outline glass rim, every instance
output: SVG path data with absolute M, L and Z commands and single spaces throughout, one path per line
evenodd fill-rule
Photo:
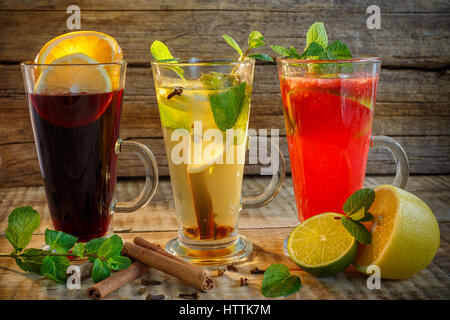
M 100 63 L 92 63 L 80 64 L 82 63 L 74 64 L 54 64 L 50 63 L 42 64 L 36 63 L 32 61 L 25 61 L 20 63 L 20 66 L 29 67 L 27 66 L 44 67 L 55 67 L 82 66 L 107 66 L 118 65 L 122 66 L 127 64 L 127 60 L 121 60 L 116 62 Z
M 240 61 L 234 58 L 202 58 L 192 57 L 188 58 L 184 57 L 182 58 L 177 58 L 162 60 L 156 60 L 152 59 L 151 62 L 152 65 L 185 67 L 190 66 L 214 66 L 235 65 L 249 65 L 254 64 L 255 60 L 253 59 L 246 60 Z
M 301 59 L 283 58 L 279 57 L 276 59 L 277 63 L 286 63 L 307 64 L 320 64 L 341 63 L 354 63 L 375 62 L 381 62 L 382 60 L 383 59 L 379 56 L 369 56 L 365 57 L 360 57 L 348 59 L 344 59 L 324 60 L 315 60 Z

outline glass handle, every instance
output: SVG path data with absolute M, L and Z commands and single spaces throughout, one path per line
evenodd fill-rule
M 387 136 L 372 136 L 371 139 L 371 147 L 374 148 L 381 147 L 389 150 L 393 154 L 396 164 L 396 172 L 394 180 L 393 185 L 403 188 L 405 187 L 408 179 L 410 169 L 407 155 L 405 151 L 401 145 L 395 140 Z
M 151 150 L 144 144 L 134 141 L 124 141 L 119 138 L 116 143 L 115 153 L 118 154 L 127 151 L 135 152 L 143 162 L 145 170 L 145 184 L 143 189 L 138 197 L 131 201 L 123 202 L 117 202 L 114 206 L 114 212 L 133 212 L 143 207 L 149 203 L 156 192 L 158 181 L 158 169 L 156 160 Z
M 274 164 L 278 164 L 276 171 L 272 168 L 272 177 L 270 182 L 263 192 L 255 196 L 245 197 L 242 200 L 242 209 L 259 208 L 264 206 L 277 196 L 284 182 L 286 170 L 284 157 L 281 151 L 278 146 L 278 143 L 274 143 L 271 138 L 270 142 L 271 146 L 271 151 L 270 160 L 271 168 Z M 257 137 L 260 143 L 262 142 L 266 147 L 268 139 L 265 137 L 259 136 L 261 137 Z M 273 152 L 275 148 L 277 152 Z

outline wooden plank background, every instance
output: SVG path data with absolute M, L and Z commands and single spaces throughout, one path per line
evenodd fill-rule
M 83 0 L 75 3 L 80 6 L 82 30 L 95 30 L 109 33 L 117 39 L 129 64 L 121 128 L 121 138 L 133 138 L 147 144 L 157 156 L 161 175 L 168 174 L 149 60 L 149 42 L 158 39 L 164 41 L 176 56 L 234 56 L 233 49 L 222 40 L 221 35 L 225 33 L 231 35 L 242 44 L 251 30 L 261 30 L 270 44 L 294 45 L 298 48 L 304 48 L 306 29 L 315 21 L 324 21 L 330 40 L 344 40 L 354 54 L 382 55 L 383 61 L 373 133 L 393 136 L 406 148 L 411 164 L 411 174 L 450 174 L 450 110 L 449 106 L 450 62 L 450 4 L 447 0 L 416 1 L 348 1 L 340 0 L 301 1 L 287 0 L 209 1 L 203 0 L 169 1 L 157 0 L 153 1 L 135 0 L 126 1 L 98 0 L 93 1 Z M 33 59 L 43 44 L 55 36 L 66 32 L 67 7 L 74 1 L 17 1 L 0 0 L 0 187 L 42 185 L 19 65 L 21 61 Z M 256 66 L 250 123 L 251 128 L 279 128 L 281 136 L 280 144 L 284 154 L 288 158 L 278 81 L 275 64 L 260 64 Z M 394 163 L 388 151 L 377 150 L 370 153 L 367 172 L 371 174 L 385 174 L 394 172 Z M 137 157 L 123 154 L 120 158 L 119 177 L 141 176 L 142 172 Z M 366 26 L 366 8 L 373 3 L 381 8 L 381 30 L 369 30 Z M 257 167 L 249 167 L 247 173 L 258 173 Z M 262 52 L 274 55 L 267 46 Z

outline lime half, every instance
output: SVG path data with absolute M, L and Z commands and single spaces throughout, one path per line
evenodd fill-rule
M 304 270 L 316 276 L 332 276 L 346 269 L 354 260 L 357 250 L 357 242 L 346 230 L 338 218 L 343 215 L 335 213 L 322 213 L 308 219 L 296 227 L 289 236 L 287 248 L 291 259 Z

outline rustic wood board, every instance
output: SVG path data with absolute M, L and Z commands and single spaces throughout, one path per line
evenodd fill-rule
M 224 33 L 233 35 L 239 42 L 244 42 L 252 30 L 261 30 L 269 42 L 287 46 L 295 44 L 300 48 L 304 45 L 307 28 L 315 21 L 322 21 L 329 26 L 331 39 L 339 39 L 349 44 L 352 51 L 361 54 L 378 54 L 384 56 L 387 66 L 438 68 L 447 67 L 449 63 L 448 49 L 449 5 L 444 1 L 430 3 L 425 11 L 419 11 L 424 5 L 409 4 L 403 11 L 387 1 L 379 2 L 382 13 L 382 25 L 380 30 L 371 30 L 366 27 L 366 8 L 373 2 L 359 3 L 340 1 L 336 6 L 331 2 L 323 2 L 317 6 L 297 3 L 295 10 L 290 10 L 292 1 L 279 3 L 276 9 L 267 1 L 254 10 L 257 5 L 255 0 L 250 6 L 243 6 L 237 1 L 229 1 L 225 8 L 215 1 L 191 1 L 189 5 L 153 6 L 147 10 L 140 10 L 131 3 L 126 5 L 127 9 L 119 8 L 110 4 L 93 4 L 82 7 L 82 29 L 87 30 L 97 30 L 112 34 L 121 43 L 128 61 L 132 63 L 148 64 L 149 39 L 159 39 L 166 42 L 176 55 L 198 56 L 216 56 L 218 51 L 224 55 L 231 54 L 232 50 L 224 42 L 220 42 L 220 36 Z M 10 10 L 10 6 L 0 6 L 0 27 L 6 36 L 0 37 L 0 61 L 10 62 L 27 60 L 34 56 L 43 44 L 55 36 L 66 31 L 66 20 L 68 16 L 63 5 L 58 6 L 58 11 L 51 7 L 52 1 L 35 1 L 29 6 L 18 6 L 19 9 Z M 21 38 L 19 51 L 11 38 Z M 201 2 L 209 4 L 209 9 L 201 9 Z M 266 48 L 264 53 L 271 53 L 270 49 Z M 35 6 L 36 2 L 42 4 Z
M 264 299 L 259 290 L 262 276 L 249 274 L 249 270 L 255 266 L 265 268 L 273 263 L 283 263 L 302 278 L 302 289 L 286 299 L 450 299 L 450 208 L 450 176 L 412 176 L 406 189 L 414 193 L 426 201 L 436 215 L 439 222 L 441 234 L 441 245 L 432 263 L 420 273 L 409 279 L 398 281 L 382 280 L 381 290 L 369 290 L 366 286 L 366 278 L 351 268 L 333 277 L 318 279 L 298 269 L 283 253 L 282 242 L 297 222 L 295 206 L 293 202 L 292 181 L 288 178 L 278 197 L 265 208 L 252 210 L 243 210 L 240 221 L 241 233 L 252 241 L 255 249 L 249 260 L 238 265 L 238 273 L 227 271 L 223 277 L 217 277 L 215 268 L 209 268 L 206 272 L 214 278 L 216 285 L 210 292 L 201 295 L 201 299 Z M 152 204 L 132 214 L 119 214 L 114 218 L 115 232 L 129 242 L 137 235 L 163 245 L 170 239 L 176 236 L 176 222 L 173 216 L 174 209 L 168 180 L 163 180 Z M 64 287 L 38 276 L 22 272 L 11 259 L 0 258 L 0 299 L 86 299 L 86 289 L 92 284 L 91 280 L 83 281 L 81 290 L 68 290 Z M 32 240 L 31 246 L 38 247 L 43 244 L 43 230 L 51 226 L 43 187 L 0 188 L 0 252 L 8 252 L 11 248 L 3 233 L 7 223 L 7 216 L 14 207 L 22 205 L 31 205 L 39 211 L 42 217 L 41 225 Z M 148 288 L 151 294 L 164 294 L 167 299 L 177 299 L 180 292 L 194 292 L 191 288 L 172 277 L 153 269 L 148 272 L 150 277 L 162 281 L 162 285 Z M 138 295 L 141 279 L 136 279 L 110 295 L 106 299 L 145 299 L 145 295 Z M 118 192 L 124 199 L 132 197 L 142 186 L 142 182 L 127 181 L 119 183 Z M 255 193 L 262 189 L 267 182 L 267 178 L 247 177 L 244 186 L 248 193 Z M 386 176 L 380 177 L 369 176 L 366 180 L 366 185 L 371 187 L 390 182 L 391 178 Z M 239 287 L 239 280 L 242 276 L 251 279 L 249 287 Z M 269 231 L 271 236 L 267 237 Z

